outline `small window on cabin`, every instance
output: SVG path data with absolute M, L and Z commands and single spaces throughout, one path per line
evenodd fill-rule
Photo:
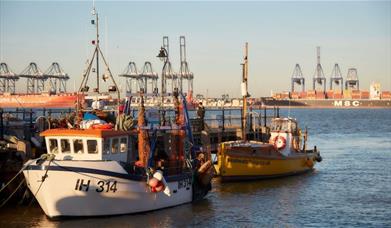
M 50 139 L 49 142 L 50 153 L 52 153 L 57 154 L 58 152 L 58 143 L 57 139 Z
M 290 130 L 290 126 L 288 121 L 284 121 L 283 120 L 282 125 L 281 131 L 286 132 L 288 132 Z
M 80 154 L 84 153 L 83 140 L 79 139 L 74 139 L 76 140 L 73 140 L 74 153 L 79 154 Z
M 89 154 L 93 154 L 98 153 L 97 140 L 87 140 L 87 146 L 88 152 Z
M 120 139 L 120 152 L 122 152 L 122 153 L 127 151 L 127 138 L 123 137 Z
M 109 154 L 110 152 L 110 139 L 105 139 L 104 142 L 104 147 L 103 154 Z
M 60 140 L 61 148 L 61 152 L 64 153 L 70 153 L 71 151 L 71 145 L 69 141 L 69 139 L 62 139 Z
M 117 138 L 113 138 L 112 141 L 112 146 L 111 151 L 114 155 L 114 153 L 118 153 L 119 151 L 119 139 Z

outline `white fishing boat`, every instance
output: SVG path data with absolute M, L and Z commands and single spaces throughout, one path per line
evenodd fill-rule
M 211 156 L 205 152 L 197 151 L 193 146 L 192 134 L 187 109 L 186 99 L 182 96 L 182 103 L 178 100 L 179 93 L 174 93 L 175 122 L 162 121 L 152 126 L 146 121 L 143 93 L 140 92 L 141 101 L 139 106 L 137 126 L 122 126 L 127 118 L 126 114 L 121 112 L 119 106 L 113 108 L 117 119 L 115 127 L 107 120 L 99 119 L 81 120 L 82 116 L 91 111 L 107 112 L 107 110 L 100 110 L 101 94 L 99 86 L 98 57 L 100 53 L 106 65 L 104 80 L 111 78 L 114 85 L 109 87 L 109 92 L 117 93 L 118 97 L 115 101 L 119 105 L 120 99 L 117 85 L 99 47 L 98 32 L 95 51 L 92 59 L 96 58 L 97 87 L 92 95 L 100 98 L 93 101 L 93 107 L 85 107 L 85 103 L 78 103 L 74 125 L 67 122 L 68 128 L 46 130 L 40 134 L 45 138 L 47 153 L 39 159 L 26 161 L 23 172 L 27 185 L 43 210 L 48 217 L 75 216 L 99 216 L 125 214 L 149 211 L 178 205 L 202 199 L 211 188 L 211 181 L 214 171 L 211 161 L 204 161 Z M 92 66 L 91 59 L 84 74 L 79 93 L 84 95 L 89 89 L 87 82 Z M 96 25 L 98 25 L 98 16 L 94 8 L 93 13 L 96 17 Z M 110 113 L 102 116 L 109 117 Z
M 23 172 L 29 188 L 34 195 L 46 215 L 50 217 L 67 216 L 93 216 L 125 214 L 148 211 L 184 204 L 202 198 L 210 188 L 210 183 L 204 184 L 198 179 L 193 177 L 199 175 L 197 170 L 191 167 L 191 160 L 185 158 L 184 150 L 173 147 L 179 144 L 165 139 L 166 144 L 163 148 L 174 148 L 164 156 L 168 156 L 164 166 L 158 158 L 163 151 L 157 147 L 156 151 L 158 155 L 149 157 L 148 165 L 137 163 L 135 159 L 139 152 L 146 154 L 150 153 L 133 150 L 128 146 L 133 144 L 130 132 L 107 129 L 54 129 L 43 132 L 48 150 L 45 159 L 29 161 Z M 179 135 L 182 130 L 177 128 L 165 127 L 165 136 Z

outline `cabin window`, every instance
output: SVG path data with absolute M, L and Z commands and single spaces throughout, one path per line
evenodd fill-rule
M 75 139 L 73 142 L 74 152 L 75 153 L 81 154 L 84 153 L 83 140 L 79 139 Z
M 127 150 L 127 139 L 126 137 L 122 137 L 120 140 L 120 152 L 126 152 Z
M 112 146 L 111 151 L 114 155 L 114 153 L 118 153 L 119 151 L 119 139 L 117 138 L 113 138 L 112 141 Z
M 103 153 L 105 154 L 109 154 L 110 152 L 110 139 L 105 139 L 104 142 L 104 148 Z
M 49 143 L 50 152 L 56 154 L 58 153 L 58 143 L 57 139 L 51 139 L 50 138 Z
M 61 148 L 61 152 L 64 153 L 70 153 L 71 151 L 71 145 L 69 141 L 69 139 L 62 139 L 60 140 Z
M 97 141 L 95 140 L 87 140 L 87 146 L 88 152 L 89 154 L 93 154 L 98 153 Z

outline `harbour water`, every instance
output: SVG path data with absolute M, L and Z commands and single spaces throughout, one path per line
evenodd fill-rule
M 277 179 L 235 183 L 220 183 L 218 179 L 214 180 L 212 192 L 203 200 L 199 202 L 147 213 L 97 218 L 82 218 L 53 221 L 48 219 L 44 214 L 37 203 L 27 206 L 14 206 L 0 209 L 0 227 L 10 226 L 29 227 L 53 227 L 57 226 L 72 227 L 182 227 L 186 226 L 209 227 L 357 227 L 391 227 L 391 109 L 367 109 L 353 110 L 341 109 L 337 110 L 331 109 L 282 109 L 280 115 L 298 118 L 301 127 L 308 126 L 310 146 L 317 145 L 324 160 L 318 164 L 313 172 L 303 175 Z M 111 208 L 116 205 L 106 205 Z

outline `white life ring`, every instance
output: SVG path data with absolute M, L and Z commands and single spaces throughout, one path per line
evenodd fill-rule
M 276 149 L 281 150 L 285 148 L 286 144 L 286 138 L 282 136 L 279 135 L 277 136 L 273 139 L 273 144 Z

